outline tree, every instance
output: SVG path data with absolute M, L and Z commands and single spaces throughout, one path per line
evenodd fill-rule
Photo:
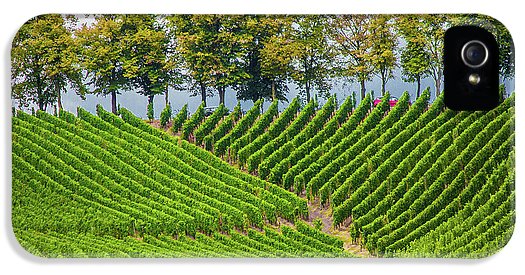
M 401 57 L 401 63 L 403 78 L 406 81 L 417 83 L 417 88 L 416 97 L 419 97 L 421 93 L 421 79 L 429 74 L 430 70 L 430 61 L 431 55 L 427 50 L 427 41 L 422 33 L 423 31 L 420 16 L 405 15 L 398 18 L 397 23 L 398 30 L 401 34 L 405 42 L 405 46 L 402 50 Z
M 136 89 L 138 93 L 148 98 L 148 104 L 152 104 L 155 96 L 161 94 L 165 94 L 165 104 L 168 105 L 168 88 L 172 85 L 178 90 L 182 81 L 182 76 L 178 69 L 176 56 L 170 51 L 170 40 L 164 27 L 163 21 L 158 17 L 154 15 L 125 15 L 123 18 L 123 30 L 125 34 L 124 40 L 125 44 L 124 53 L 126 57 L 123 61 L 123 76 L 127 78 L 130 82 L 130 86 Z
M 322 97 L 327 98 L 332 85 L 330 79 L 333 74 L 333 62 L 334 52 L 327 36 L 328 26 L 328 17 L 321 15 L 307 15 L 303 16 L 294 16 L 293 19 L 290 37 L 292 43 L 288 46 L 292 54 L 293 60 L 293 70 L 291 77 L 299 87 L 301 91 L 305 96 L 306 102 L 310 101 L 312 92 L 316 92 Z
M 237 84 L 250 76 L 245 72 L 244 58 L 246 55 L 247 44 L 252 40 L 249 34 L 244 31 L 244 23 L 243 16 L 225 15 L 177 15 L 168 17 L 174 30 L 178 44 L 178 49 L 185 61 L 185 65 L 194 81 L 199 87 L 202 100 L 206 106 L 207 87 L 213 87 L 218 91 L 220 104 L 224 103 L 225 94 L 226 88 Z
M 283 100 L 287 101 L 285 94 L 289 91 L 286 82 L 291 70 L 291 55 L 282 50 L 286 48 L 281 42 L 281 39 L 285 34 L 287 28 L 289 28 L 291 22 L 289 17 L 266 15 L 254 15 L 245 17 L 245 31 L 251 35 L 251 41 L 247 45 L 247 52 L 245 58 L 245 70 L 249 77 L 243 80 L 240 84 L 235 87 L 237 91 L 237 98 L 243 100 L 251 100 L 254 102 L 262 98 Z
M 215 25 L 215 31 L 218 32 L 216 45 L 219 60 L 219 70 L 214 73 L 214 85 L 219 94 L 219 104 L 224 104 L 225 92 L 226 88 L 237 84 L 250 77 L 244 68 L 246 60 L 242 57 L 245 57 L 248 45 L 252 39 L 252 35 L 244 31 L 245 27 L 244 15 L 231 15 L 229 16 L 221 16 L 220 24 Z
M 287 83 L 290 77 L 293 73 L 293 56 L 295 51 L 293 41 L 287 38 L 286 33 L 281 36 L 275 36 L 266 41 L 260 55 L 261 71 L 261 75 L 265 78 L 270 80 L 271 99 L 287 100 L 284 96 L 287 91 L 288 93 L 288 87 Z
M 374 37 L 370 34 L 372 15 L 339 15 L 332 18 L 331 29 L 333 33 L 332 36 L 336 43 L 340 57 L 341 69 L 341 75 L 355 79 L 360 84 L 361 90 L 361 99 L 364 99 L 366 92 L 366 81 L 371 80 L 374 69 L 374 65 L 372 61 L 372 48 L 375 42 Z
M 73 88 L 82 98 L 87 90 L 82 82 L 81 68 L 78 64 L 78 50 L 76 42 L 73 37 L 71 30 L 67 28 L 65 18 L 60 15 L 49 14 L 36 17 L 31 19 L 22 26 L 15 36 L 12 46 L 11 56 L 12 60 L 11 75 L 13 98 L 18 101 L 19 107 L 27 107 L 31 104 L 36 104 L 40 110 L 45 111 L 49 105 L 57 103 L 58 109 L 62 109 L 61 92 L 67 92 L 69 88 Z
M 387 15 L 377 15 L 372 17 L 370 24 L 370 37 L 373 41 L 370 51 L 370 59 L 373 69 L 373 73 L 379 77 L 381 81 L 381 95 L 384 96 L 386 91 L 386 84 L 390 79 L 394 78 L 394 70 L 396 66 L 396 59 L 395 50 L 397 46 L 397 37 L 393 28 L 392 17 Z
M 95 22 L 91 24 L 85 24 L 75 33 L 82 46 L 82 67 L 87 73 L 87 84 L 95 89 L 91 92 L 96 95 L 111 96 L 111 108 L 113 113 L 117 114 L 117 94 L 121 94 L 121 90 L 129 86 L 123 71 L 123 65 L 126 61 L 126 55 L 125 34 L 123 28 L 123 19 L 121 15 L 100 15 L 95 17 Z
M 430 57 L 429 64 L 429 74 L 435 82 L 436 97 L 440 95 L 441 91 L 441 85 L 443 77 L 443 50 L 444 34 L 449 24 L 449 18 L 445 15 L 419 15 L 421 19 L 421 33 L 426 41 L 426 47 Z

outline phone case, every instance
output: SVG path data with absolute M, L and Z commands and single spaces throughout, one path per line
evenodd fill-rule
M 11 51 L 12 83 L 12 227 L 20 246 L 37 257 L 97 257 L 280 257 L 435 257 L 474 258 L 490 256 L 502 248 L 512 236 L 515 218 L 514 111 L 514 65 L 512 40 L 507 30 L 493 18 L 477 15 L 65 15 L 48 14 L 35 17 L 24 24 L 14 38 Z M 443 34 L 448 27 L 465 24 L 482 26 L 494 34 L 500 45 L 501 105 L 489 111 L 453 111 L 445 107 L 441 91 L 443 71 L 442 58 Z

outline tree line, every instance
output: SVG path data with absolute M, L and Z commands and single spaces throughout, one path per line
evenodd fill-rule
M 226 89 L 235 90 L 237 99 L 255 101 L 262 99 L 287 101 L 288 86 L 291 82 L 297 86 L 303 99 L 309 101 L 314 95 L 327 98 L 336 80 L 351 81 L 359 84 L 361 100 L 366 96 L 366 83 L 377 77 L 381 82 L 381 95 L 385 94 L 387 82 L 395 77 L 394 73 L 397 68 L 401 70 L 403 81 L 417 83 L 416 97 L 421 94 L 421 80 L 430 76 L 435 84 L 436 96 L 440 94 L 443 75 L 442 53 L 444 32 L 450 26 L 460 24 L 476 24 L 485 26 L 495 34 L 500 44 L 501 76 L 512 77 L 514 73 L 512 60 L 513 48 L 510 36 L 505 28 L 492 18 L 473 15 L 297 15 L 289 16 L 271 15 L 95 15 L 86 20 L 73 16 L 50 14 L 32 18 L 22 26 L 14 38 L 12 48 L 12 95 L 20 108 L 33 104 L 43 111 L 52 106 L 62 109 L 61 94 L 74 90 L 82 99 L 87 94 L 111 97 L 111 110 L 117 112 L 117 95 L 133 91 L 145 96 L 149 104 L 148 113 L 152 111 L 154 96 L 164 95 L 168 107 L 169 90 L 186 90 L 194 96 L 200 96 L 205 107 L 208 96 L 219 94 L 219 103 L 224 104 Z

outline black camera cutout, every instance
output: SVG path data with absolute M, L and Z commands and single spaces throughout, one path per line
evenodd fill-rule
M 489 110 L 494 108 L 500 103 L 499 86 L 499 50 L 497 42 L 493 35 L 485 29 L 475 26 L 458 26 L 449 28 L 445 33 L 444 40 L 444 100 L 447 107 L 453 110 Z

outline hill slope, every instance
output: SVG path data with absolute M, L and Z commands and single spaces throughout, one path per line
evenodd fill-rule
M 31 115 L 20 112 L 13 119 L 13 226 L 15 234 L 25 248 L 36 255 L 50 257 L 158 257 L 323 257 L 353 256 L 343 250 L 343 242 L 296 220 L 308 216 L 307 201 L 281 188 L 235 169 L 206 151 L 151 127 L 124 109 L 120 110 L 122 118 L 105 111 L 99 106 L 97 117 L 79 107 L 78 117 L 62 111 L 59 118 L 43 112 Z M 281 225 L 281 220 L 296 224 L 292 227 Z
M 319 108 L 313 100 L 301 109 L 296 100 L 279 115 L 276 102 L 264 113 L 260 114 L 259 103 L 244 115 L 237 109 L 228 116 L 223 108 L 207 118 L 195 115 L 187 119 L 192 127 L 176 126 L 186 132 L 180 137 L 152 127 L 125 109 L 119 109 L 119 117 L 98 107 L 96 116 L 80 108 L 77 116 L 63 111 L 58 117 L 42 112 L 31 115 L 19 111 L 13 119 L 13 228 L 22 245 L 36 255 L 55 257 L 150 257 L 352 257 L 358 244 L 374 255 L 402 257 L 480 257 L 492 254 L 503 246 L 511 236 L 514 225 L 514 94 L 493 110 L 486 112 L 457 112 L 446 109 L 440 97 L 429 105 L 429 94 L 427 90 L 412 104 L 406 92 L 392 109 L 385 99 L 373 108 L 369 96 L 356 108 L 348 98 L 337 109 L 335 97 Z M 322 232 L 302 221 L 312 222 L 313 218 L 320 218 Z
M 354 242 L 363 245 L 371 252 L 386 256 L 455 256 L 480 257 L 497 251 L 508 239 L 513 229 L 514 173 L 513 155 L 514 147 L 514 94 L 496 108 L 487 112 L 457 112 L 446 109 L 441 96 L 429 105 L 430 94 L 427 89 L 412 105 L 406 92 L 393 107 L 389 106 L 388 95 L 376 106 L 372 108 L 371 99 L 367 96 L 356 109 L 348 98 L 336 109 L 333 98 L 329 98 L 326 104 L 316 112 L 316 103 L 312 101 L 299 111 L 294 101 L 278 116 L 265 114 L 249 117 L 251 127 L 242 126 L 243 131 L 228 140 L 230 147 L 216 150 L 212 141 L 206 148 L 248 172 L 307 198 L 311 204 L 321 202 L 321 212 L 331 214 L 332 231 L 348 230 Z M 471 215 L 477 217 L 462 221 Z M 268 121 L 267 117 L 275 117 L 273 121 Z

